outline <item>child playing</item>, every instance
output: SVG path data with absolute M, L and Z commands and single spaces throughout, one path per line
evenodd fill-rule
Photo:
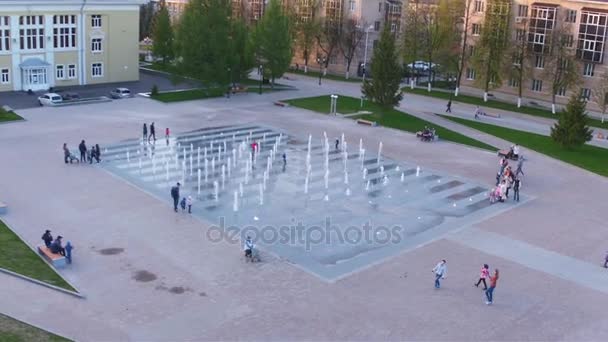
M 188 196 L 187 201 L 188 213 L 191 214 L 191 210 L 192 204 L 193 201 L 191 196 Z
M 186 198 L 184 197 L 181 201 L 180 204 L 183 212 L 184 210 L 185 212 L 186 206 Z
M 165 131 L 165 135 L 166 139 L 169 139 L 170 135 L 170 129 L 167 127 Z
M 475 285 L 476 287 L 480 286 L 478 285 L 483 282 L 484 288 L 484 290 L 487 290 L 486 278 L 489 277 L 489 266 L 486 264 L 484 264 L 481 269 L 480 277 L 478 281 Z

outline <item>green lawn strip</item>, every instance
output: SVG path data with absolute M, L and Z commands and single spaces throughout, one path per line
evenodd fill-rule
M 347 79 L 343 76 L 335 75 L 331 74 L 327 74 L 323 76 L 322 75 L 322 79 L 328 79 L 338 81 L 348 82 L 355 83 L 361 83 L 362 81 L 361 79 L 357 78 L 356 77 Z M 291 69 L 287 72 L 291 73 L 308 77 L 313 77 L 318 79 L 320 74 L 319 72 L 310 70 L 306 73 L 302 70 L 301 69 L 296 71 L 295 69 Z
M 209 89 L 194 89 L 181 91 L 167 92 L 159 93 L 155 95 L 151 95 L 151 98 L 162 102 L 169 103 L 176 102 L 197 100 L 201 99 L 223 97 L 225 94 L 225 89 L 211 88 Z
M 608 160 L 608 149 L 586 144 L 582 146 L 568 150 L 564 149 L 558 144 L 553 141 L 550 137 L 542 135 L 488 124 L 449 116 L 441 116 L 444 118 L 483 132 L 509 141 L 518 143 L 520 145 L 551 157 L 577 166 L 603 176 L 608 176 L 608 168 L 605 161 Z
M 7 316 L 0 314 L 0 341 L 7 342 L 64 342 L 71 341 L 67 339 L 37 328 Z
M 360 108 L 360 99 L 346 96 L 339 96 L 337 106 L 337 111 L 342 114 L 355 113 L 362 110 L 370 112 L 373 114 L 364 114 L 351 117 L 353 120 L 359 118 L 376 122 L 382 126 L 393 128 L 413 133 L 420 131 L 426 126 L 434 127 L 440 139 L 496 152 L 497 148 L 432 123 L 395 109 L 384 110 L 379 106 L 368 101 L 364 101 L 364 107 Z M 328 95 L 315 97 L 294 99 L 281 101 L 293 106 L 325 114 L 329 114 L 330 102 L 330 97 Z
M 446 100 L 452 98 L 453 101 L 482 106 L 508 111 L 531 115 L 534 116 L 548 118 L 558 120 L 558 114 L 552 114 L 550 110 L 526 106 L 521 106 L 519 109 L 516 104 L 513 104 L 496 100 L 489 100 L 485 103 L 482 98 L 461 94 L 457 97 L 453 97 L 451 92 L 440 91 L 434 90 L 429 93 L 426 89 L 414 88 L 405 87 L 402 90 L 407 93 L 411 93 L 417 95 L 433 97 Z M 589 117 L 589 123 L 591 126 L 603 128 L 608 128 L 608 122 L 602 123 L 601 120 L 595 118 Z
M 5 269 L 43 282 L 75 292 L 77 291 L 73 288 L 53 270 L 31 249 L 0 220 L 0 255 L 3 255 L 0 259 L 0 267 Z
M 0 122 L 5 122 L 14 121 L 23 120 L 23 118 L 12 111 L 7 111 L 0 107 Z

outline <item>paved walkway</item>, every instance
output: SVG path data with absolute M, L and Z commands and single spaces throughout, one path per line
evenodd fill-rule
M 394 257 L 329 285 L 283 260 L 269 257 L 259 264 L 243 263 L 240 249 L 225 242 L 213 243 L 205 237 L 211 223 L 176 214 L 164 203 L 97 168 L 86 165 L 64 165 L 60 146 L 67 141 L 72 149 L 84 137 L 90 143 L 108 144 L 139 136 L 142 122 L 155 121 L 159 132 L 167 126 L 176 132 L 226 124 L 260 123 L 299 134 L 339 136 L 343 131 L 352 142 L 362 138 L 371 146 L 383 142 L 386 156 L 472 179 L 490 185 L 498 164 L 494 153 L 446 142 L 428 144 L 419 142 L 413 135 L 388 128 L 357 126 L 352 120 L 271 105 L 274 100 L 334 93 L 358 96 L 359 85 L 325 81 L 320 88 L 312 78 L 281 82 L 297 85 L 300 90 L 260 95 L 244 94 L 228 99 L 216 99 L 167 105 L 140 98 L 88 106 L 23 110 L 19 112 L 29 121 L 0 126 L 0 154 L 11 166 L 0 168 L 0 194 L 10 209 L 3 218 L 33 246 L 39 243 L 41 232 L 47 227 L 71 240 L 75 245 L 75 264 L 60 272 L 88 296 L 81 300 L 1 274 L 0 311 L 78 340 L 144 340 L 148 341 L 221 339 L 292 340 L 506 340 L 608 340 L 606 281 L 601 261 L 606 251 L 608 213 L 604 201 L 608 188 L 607 179 L 530 151 L 522 192 L 534 198 L 525 205 Z M 446 104 L 431 99 L 407 96 L 401 107 L 409 112 L 499 147 L 511 143 L 471 130 L 428 113 L 440 111 Z M 502 274 L 493 307 L 485 307 L 481 290 L 471 287 L 483 262 L 500 269 Z M 441 257 L 448 260 L 449 274 L 440 291 L 433 290 L 430 270 Z

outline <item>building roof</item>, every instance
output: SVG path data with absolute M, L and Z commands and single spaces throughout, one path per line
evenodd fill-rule
M 42 67 L 47 67 L 51 65 L 49 63 L 38 58 L 28 58 L 18 66 L 25 69 L 29 68 Z

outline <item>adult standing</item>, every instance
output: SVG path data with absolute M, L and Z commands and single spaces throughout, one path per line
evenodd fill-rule
M 174 211 L 177 212 L 178 212 L 178 205 L 180 196 L 179 189 L 181 185 L 179 182 L 176 185 L 171 188 L 171 197 L 173 198 L 174 206 Z
M 68 163 L 68 162 L 70 154 L 69 149 L 67 147 L 67 143 L 64 143 L 63 146 L 64 157 L 64 161 L 67 165 Z
M 80 162 L 86 162 L 86 154 L 87 150 L 85 142 L 83 139 L 79 145 L 80 157 Z
M 514 183 L 513 181 L 514 198 L 513 196 L 514 201 L 520 202 L 519 201 L 519 192 L 521 188 L 522 183 L 520 179 L 521 178 L 515 178 Z
M 523 169 L 524 157 L 522 156 L 521 155 L 518 159 L 517 170 L 516 168 L 515 176 L 518 177 L 520 173 L 523 175 L 524 175 Z
M 148 140 L 151 138 L 153 138 L 153 141 L 156 141 L 155 132 L 155 128 L 154 123 L 153 121 L 150 125 L 150 134 L 148 138 Z
M 497 283 L 497 281 L 499 278 L 499 270 L 495 269 L 494 273 L 490 278 L 490 286 L 485 292 L 487 300 L 485 304 L 490 305 L 493 303 L 493 292 L 496 287 Z
M 53 238 L 50 230 L 45 230 L 45 232 L 41 237 L 45 244 L 45 245 L 47 248 L 50 247 L 51 244 L 53 240 Z
M 445 259 L 443 259 L 434 267 L 432 271 L 435 275 L 435 288 L 439 289 L 441 285 L 440 283 L 440 279 L 445 279 L 447 272 L 447 267 L 446 263 L 447 263 Z
M 447 104 L 446 109 L 446 113 L 451 113 L 451 107 L 452 103 L 451 99 L 450 99 Z
M 101 158 L 100 159 L 101 154 L 99 145 L 97 143 L 94 148 L 95 150 L 95 158 L 98 164 L 100 162 Z
M 143 126 L 143 140 L 144 142 L 148 140 L 148 131 L 146 123 L 144 123 Z

